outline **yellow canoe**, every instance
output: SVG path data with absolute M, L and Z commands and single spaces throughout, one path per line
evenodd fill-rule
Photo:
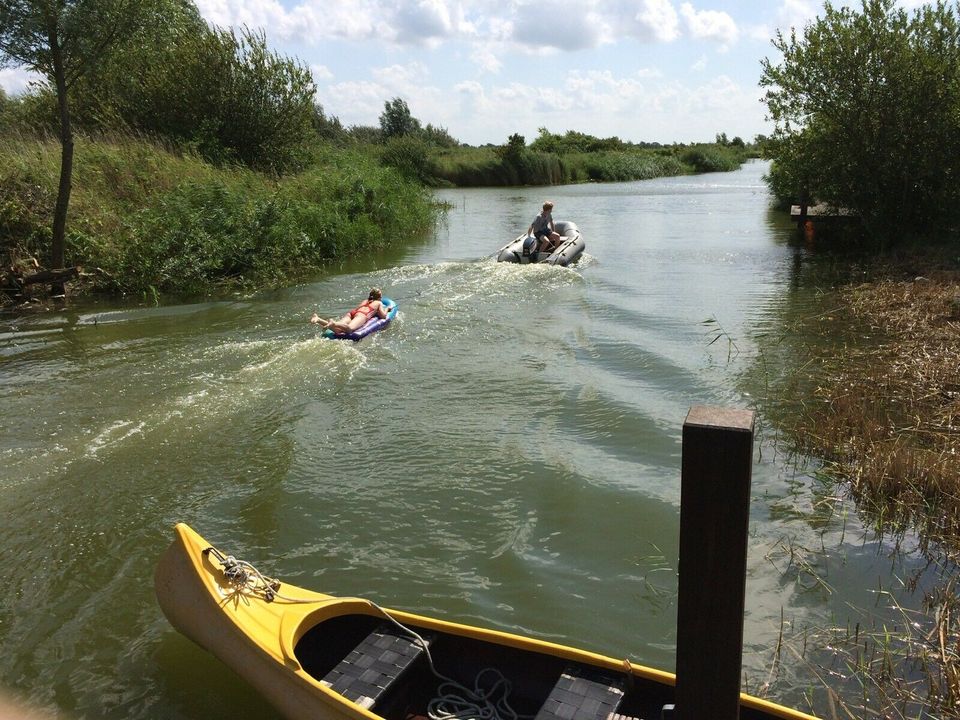
M 155 588 L 160 607 L 175 628 L 224 662 L 265 696 L 286 717 L 299 720 L 424 720 L 450 710 L 457 702 L 497 706 L 499 718 L 527 716 L 542 720 L 624 720 L 669 718 L 675 678 L 670 674 L 571 647 L 382 608 L 365 599 L 332 597 L 262 577 L 253 567 L 223 554 L 185 524 L 176 525 L 174 541 L 160 558 L 155 575 Z M 745 720 L 815 720 L 812 716 L 743 694 L 739 716 Z M 459 699 L 437 700 L 440 693 L 459 694 Z

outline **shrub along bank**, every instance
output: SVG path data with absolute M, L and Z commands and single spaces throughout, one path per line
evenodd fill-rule
M 438 184 L 464 187 L 559 184 L 585 182 L 619 182 L 695 173 L 736 170 L 748 157 L 742 148 L 710 144 L 706 145 L 676 146 L 654 149 L 625 146 L 620 149 L 608 150 L 539 151 L 535 143 L 528 147 L 508 141 L 506 146 L 486 147 L 462 147 L 443 149 L 430 153 L 421 164 L 421 177 Z
M 278 179 L 246 168 L 213 166 L 193 154 L 168 150 L 159 144 L 128 136 L 105 139 L 80 138 L 77 142 L 73 192 L 67 238 L 67 265 L 82 265 L 91 291 L 155 294 L 194 294 L 222 288 L 276 285 L 314 273 L 325 264 L 363 248 L 380 248 L 429 229 L 437 212 L 429 194 L 421 185 L 382 165 L 368 152 L 355 149 L 327 149 L 304 171 Z M 48 245 L 59 174 L 60 149 L 57 141 L 8 138 L 0 140 L 0 249 L 22 273 L 31 271 L 34 258 L 42 258 Z

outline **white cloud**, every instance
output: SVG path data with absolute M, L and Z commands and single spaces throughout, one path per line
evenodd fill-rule
M 353 40 L 374 39 L 396 40 L 397 34 L 396 9 L 386 15 L 387 9 L 381 7 L 381 0 L 303 0 L 289 9 L 276 0 L 195 0 L 203 18 L 222 27 L 236 27 L 245 26 L 264 29 L 270 38 L 311 43 L 324 39 L 337 38 Z
M 487 44 L 481 43 L 473 44 L 470 54 L 470 58 L 475 65 L 479 70 L 493 74 L 498 73 L 502 67 L 502 62 L 498 56 L 497 52 Z
M 651 38 L 663 42 L 669 42 L 677 39 L 680 35 L 678 17 L 675 9 L 669 0 L 643 0 L 641 9 L 637 11 L 634 19 L 637 23 L 636 27 L 643 31 L 634 35 L 642 40 Z M 649 31 L 650 37 L 646 36 Z
M 786 34 L 790 33 L 791 28 L 795 28 L 799 34 L 807 24 L 815 19 L 818 13 L 822 13 L 823 7 L 822 3 L 815 0 L 783 0 L 782 4 L 777 13 L 777 27 Z
M 747 138 L 767 129 L 756 86 L 759 70 L 755 49 L 748 60 L 727 64 L 731 77 L 713 77 L 708 56 L 695 52 L 683 66 L 672 54 L 648 53 L 642 69 L 636 69 L 637 45 L 705 40 L 733 48 L 743 34 L 762 35 L 762 28 L 736 24 L 734 11 L 700 10 L 698 0 L 389 0 L 197 0 L 205 18 L 224 25 L 247 24 L 267 29 L 269 42 L 307 53 L 314 47 L 343 54 L 336 64 L 325 55 L 312 60 L 321 105 L 345 124 L 376 125 L 387 99 L 401 96 L 421 122 L 447 127 L 454 136 L 468 143 L 503 142 L 515 131 L 531 139 L 544 125 L 559 132 L 573 129 L 599 136 L 617 135 L 625 139 L 670 141 L 711 140 L 718 131 Z M 781 0 L 760 18 L 756 11 L 747 16 L 775 27 L 786 21 L 814 17 L 823 4 L 809 0 Z M 581 51 L 602 47 L 608 70 L 595 70 L 594 55 Z M 581 58 L 594 69 L 570 70 Z M 551 55 L 547 62 L 529 55 Z M 697 87 L 684 80 L 696 77 Z
M 43 76 L 22 66 L 14 68 L 0 68 L 0 85 L 8 95 L 16 95 L 25 91 L 31 83 L 45 83 Z
M 619 39 L 628 38 L 645 43 L 672 42 L 680 37 L 679 17 L 670 0 L 595 0 L 596 7 L 595 11 L 606 30 L 604 41 L 615 42 Z
M 681 37 L 678 13 L 670 0 L 516 0 L 506 3 L 489 0 L 418 0 L 414 2 L 397 2 L 393 0 L 298 0 L 286 5 L 277 0 L 196 0 L 204 19 L 220 26 L 262 28 L 274 39 L 313 44 L 329 39 L 377 40 L 395 45 L 436 45 L 446 42 L 510 43 L 515 50 L 536 51 L 551 48 L 567 51 L 598 47 L 626 37 L 646 42 L 671 42 Z
M 333 79 L 333 73 L 324 65 L 314 64 L 310 66 L 311 73 L 315 82 L 328 81 Z
M 459 29 L 459 23 L 455 22 L 454 13 L 444 0 L 421 0 L 416 3 L 401 3 L 393 17 L 393 24 L 395 28 L 397 38 L 408 38 L 415 43 L 442 40 L 454 36 Z
M 405 65 L 394 65 L 386 67 L 372 69 L 371 73 L 376 80 L 383 85 L 391 88 L 402 89 L 421 86 L 427 79 L 429 75 L 429 69 L 421 62 L 412 62 Z
M 318 91 L 318 99 L 323 107 L 338 118 L 345 125 L 378 125 L 378 119 L 384 108 L 384 103 L 390 98 L 389 91 L 379 84 L 367 81 L 334 83 Z
M 732 17 L 725 12 L 709 10 L 696 11 L 690 3 L 682 3 L 680 11 L 685 20 L 689 33 L 693 38 L 711 40 L 720 43 L 723 48 L 727 48 L 737 41 L 739 33 L 738 27 Z
M 538 127 L 546 127 L 555 132 L 577 130 L 600 137 L 616 136 L 632 141 L 712 141 L 716 134 L 722 132 L 749 140 L 758 133 L 768 132 L 758 89 L 751 83 L 745 86 L 722 74 L 695 86 L 661 78 L 643 78 L 641 72 L 621 77 L 610 71 L 581 71 L 571 71 L 562 78 L 560 89 L 553 89 L 514 82 L 490 86 L 474 80 L 459 83 L 454 87 L 461 106 L 458 120 L 452 131 L 455 136 L 467 142 L 504 142 L 510 134 L 518 132 L 529 140 L 536 137 Z
M 547 47 L 569 51 L 597 47 L 605 40 L 606 29 L 601 19 L 591 8 L 589 3 L 566 0 L 546 0 L 542 2 L 520 5 L 516 10 L 513 20 L 513 39 L 519 44 L 532 50 Z

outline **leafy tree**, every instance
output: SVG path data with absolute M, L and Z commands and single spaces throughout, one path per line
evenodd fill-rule
M 537 152 L 548 152 L 557 154 L 572 153 L 585 153 L 624 149 L 625 145 L 617 136 L 604 139 L 576 131 L 567 131 L 563 136 L 550 133 L 546 128 L 540 128 L 538 137 L 531 144 L 531 149 Z
M 389 138 L 384 145 L 380 155 L 382 163 L 398 170 L 407 177 L 422 183 L 429 183 L 432 177 L 432 170 L 429 157 L 429 146 L 425 140 L 414 134 L 407 134 Z
M 339 143 L 345 140 L 347 132 L 339 119 L 335 116 L 327 116 L 324 111 L 323 107 L 317 102 L 314 106 L 314 110 L 312 118 L 312 126 L 318 137 L 330 141 Z
M 521 156 L 526 149 L 525 137 L 517 133 L 514 133 L 508 137 L 508 142 L 503 148 L 501 154 L 507 158 L 517 158 Z
M 861 11 L 825 5 L 825 15 L 806 27 L 801 35 L 778 33 L 772 44 L 783 57 L 777 65 L 765 58 L 761 85 L 767 88 L 765 100 L 776 129 L 766 149 L 774 163 L 769 180 L 776 195 L 798 199 L 805 195 L 854 212 L 881 244 L 893 238 L 934 230 L 952 221 L 960 195 L 960 64 L 960 29 L 955 9 L 941 2 L 919 8 L 911 15 L 895 6 L 894 0 L 863 0 Z
M 419 120 L 413 117 L 407 104 L 402 98 L 397 97 L 385 102 L 384 110 L 379 117 L 380 127 L 383 137 L 387 139 L 396 136 L 418 133 L 421 127 Z
M 348 128 L 347 133 L 352 142 L 358 145 L 373 144 L 382 142 L 384 138 L 380 127 L 369 125 L 353 125 Z
M 428 123 L 421 132 L 422 138 L 428 143 L 437 147 L 446 148 L 451 148 L 459 146 L 460 142 L 450 135 L 447 129 L 438 126 L 434 126 Z
M 95 130 L 120 130 L 132 128 L 179 139 L 190 137 L 198 109 L 193 107 L 197 96 L 206 96 L 206 87 L 199 93 L 186 81 L 194 79 L 197 74 L 194 69 L 196 52 L 191 49 L 212 32 L 190 0 L 154 0 L 151 15 L 131 34 L 131 41 L 92 68 L 78 83 L 74 97 L 74 118 L 79 127 Z
M 200 142 L 212 142 L 214 148 L 225 150 L 226 160 L 234 157 L 255 168 L 279 171 L 300 165 L 299 154 L 313 126 L 316 88 L 309 70 L 296 62 L 269 51 L 264 33 L 255 33 L 245 29 L 238 35 L 231 30 L 214 29 L 202 42 L 190 49 L 197 54 L 191 57 L 195 90 L 205 95 L 192 98 L 193 104 L 204 116 L 196 118 Z
M 9 124 L 10 107 L 12 103 L 8 98 L 6 93 L 1 86 L 0 89 L 0 131 L 4 131 Z
M 207 26 L 190 0 L 154 0 L 154 14 L 135 34 L 133 42 L 93 69 L 78 85 L 76 95 L 78 125 L 95 129 L 134 129 L 169 138 L 196 148 L 206 159 L 216 162 L 240 162 L 255 168 L 280 172 L 302 164 L 305 147 L 320 132 L 336 135 L 337 127 L 315 109 L 315 87 L 309 70 L 268 50 L 264 36 L 245 29 L 238 32 Z
M 23 65 L 42 74 L 56 91 L 60 140 L 62 149 L 59 188 L 53 221 L 50 255 L 51 267 L 59 268 L 64 266 L 65 232 L 71 188 L 74 142 L 71 124 L 70 91 L 81 77 L 129 38 L 131 33 L 148 13 L 152 3 L 147 0 L 4 0 L 0 5 L 0 61 L 10 65 Z

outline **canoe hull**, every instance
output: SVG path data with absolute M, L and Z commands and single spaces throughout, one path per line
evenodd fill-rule
M 632 675 L 629 683 L 635 695 L 642 695 L 643 706 L 633 703 L 634 716 L 647 716 L 672 698 L 674 677 L 670 674 L 601 655 L 517 635 L 473 627 L 379 607 L 361 598 L 339 598 L 283 584 L 272 603 L 256 595 L 237 594 L 204 539 L 184 524 L 176 525 L 175 540 L 161 556 L 155 574 L 155 590 L 161 608 L 173 627 L 224 662 L 259 691 L 283 716 L 296 720 L 393 720 L 421 713 L 409 713 L 410 702 L 402 713 L 381 715 L 348 700 L 319 681 L 336 658 L 320 658 L 342 639 L 335 629 L 344 625 L 374 627 L 387 613 L 402 624 L 439 637 L 431 650 L 440 669 L 482 661 L 514 673 L 516 690 L 530 684 L 532 697 L 518 697 L 518 712 L 526 701 L 533 715 L 548 677 L 570 664 L 603 672 Z M 811 716 L 744 695 L 740 696 L 743 720 L 815 720 Z M 410 685 L 422 684 L 423 676 Z M 630 706 L 620 711 L 629 714 Z
M 160 557 L 155 574 L 156 596 L 165 616 L 178 631 L 218 658 L 254 687 L 285 717 L 293 719 L 319 718 L 323 720 L 342 720 L 346 717 L 364 717 L 347 714 L 318 688 L 298 675 L 297 664 L 283 657 L 281 653 L 269 652 L 253 638 L 243 623 L 248 622 L 270 634 L 279 635 L 281 618 L 271 614 L 258 620 L 228 600 L 221 606 L 215 590 L 198 572 L 198 566 L 209 574 L 209 578 L 216 577 L 216 571 L 209 559 L 201 559 L 191 555 L 188 546 L 177 540 Z

